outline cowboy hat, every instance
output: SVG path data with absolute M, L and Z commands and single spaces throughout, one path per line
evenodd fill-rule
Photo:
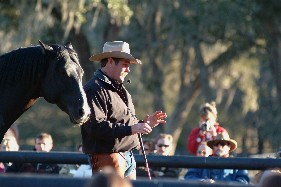
M 130 53 L 130 51 L 129 44 L 125 42 L 121 41 L 115 41 L 111 42 L 106 42 L 103 47 L 103 52 L 95 55 L 93 55 L 89 58 L 91 62 L 92 61 L 101 61 L 102 59 L 109 58 L 118 58 L 125 59 L 129 60 L 131 64 L 141 64 L 141 61 L 133 57 Z
M 217 144 L 219 142 L 224 142 L 229 144 L 230 145 L 230 149 L 229 153 L 230 152 L 234 151 L 237 147 L 237 142 L 229 137 L 228 133 L 219 133 L 221 134 L 217 134 L 217 135 L 214 139 L 207 142 L 207 145 L 211 148 L 213 149 L 213 146 Z

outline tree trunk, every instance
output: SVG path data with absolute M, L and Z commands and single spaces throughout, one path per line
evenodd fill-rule
M 82 27 L 79 32 L 75 32 L 73 29 L 70 33 L 70 34 L 69 38 L 72 44 L 78 55 L 80 63 L 84 71 L 84 76 L 83 78 L 86 83 L 92 76 L 93 70 L 95 69 L 95 65 L 93 62 L 89 61 L 89 57 L 91 56 L 90 50 L 91 52 L 90 47 L 88 41 L 84 33 Z
M 266 39 L 267 43 L 267 50 L 270 61 L 270 65 L 273 77 L 274 78 L 277 90 L 277 99 L 279 103 L 279 106 L 281 106 L 281 78 L 280 80 L 281 74 L 281 56 L 280 47 L 281 49 L 280 34 L 281 34 L 279 31 L 278 25 L 276 25 L 277 21 L 273 19 L 274 20 L 269 20 L 265 23 L 265 27 L 264 28 L 266 33 L 265 34 Z
M 182 51 L 181 53 L 182 59 L 183 57 L 181 72 L 181 84 L 178 96 L 178 99 L 172 114 L 169 118 L 168 122 L 166 123 L 170 124 L 167 128 L 167 132 L 172 134 L 174 139 L 173 144 L 173 148 L 172 153 L 174 153 L 175 152 L 177 143 L 190 111 L 195 101 L 201 90 L 200 91 L 200 86 L 198 77 L 194 80 L 189 80 L 188 76 L 190 72 L 191 63 L 189 58 L 188 57 L 188 47 L 184 46 Z M 175 123 L 176 121 L 176 125 L 171 125 Z
M 205 65 L 200 46 L 200 43 L 197 38 L 194 42 L 195 56 L 195 58 L 196 64 L 199 70 L 200 70 L 199 77 L 202 90 L 202 93 L 208 102 L 214 100 L 214 95 L 209 85 L 209 75 L 207 66 Z

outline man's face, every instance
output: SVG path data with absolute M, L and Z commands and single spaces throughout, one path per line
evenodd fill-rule
M 130 71 L 129 68 L 130 62 L 128 60 L 124 59 L 120 59 L 118 63 L 116 64 L 112 58 L 110 58 L 108 63 L 110 70 L 108 73 L 110 74 L 109 76 L 114 79 L 121 83 L 123 83 L 125 78 Z
M 156 144 L 155 147 L 156 153 L 160 155 L 166 156 L 169 155 L 170 152 L 172 148 L 172 144 L 171 143 L 168 139 L 162 138 L 163 139 L 159 139 Z
M 218 142 L 214 144 L 213 149 L 214 155 L 220 157 L 229 157 L 230 145 L 227 143 L 223 141 L 219 142 Z
M 36 151 L 41 152 L 47 152 L 51 151 L 52 147 L 53 149 L 53 144 L 51 140 L 47 138 L 43 139 L 36 139 L 35 142 L 35 147 Z

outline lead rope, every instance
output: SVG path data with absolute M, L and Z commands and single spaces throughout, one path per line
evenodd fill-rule
M 145 164 L 148 174 L 149 180 L 151 180 L 151 176 L 149 167 L 145 152 L 143 143 L 141 134 L 139 132 L 138 134 L 138 138 L 141 146 L 142 152 L 144 158 Z

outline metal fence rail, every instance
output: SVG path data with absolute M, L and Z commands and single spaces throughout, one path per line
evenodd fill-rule
M 272 168 L 281 167 L 281 159 L 263 158 L 248 158 L 244 157 L 230 158 L 202 157 L 186 156 L 158 156 L 146 155 L 150 166 L 161 167 L 186 168 L 215 168 L 222 169 L 220 168 L 235 169 L 262 170 Z M 0 152 L 0 162 L 10 162 L 43 163 L 71 164 L 88 164 L 88 157 L 85 155 L 80 153 L 66 152 L 51 152 L 47 153 L 41 152 L 20 151 L 18 152 Z M 135 155 L 137 166 L 145 166 L 145 164 L 142 155 Z
M 48 175 L 23 174 L 19 175 L 5 174 L 0 174 L 0 186 L 7 187 L 54 187 L 58 186 L 75 187 L 84 187 L 90 179 L 88 178 L 77 178 Z M 132 182 L 134 187 L 188 187 L 227 187 L 225 186 L 234 187 L 253 187 L 253 185 L 249 185 L 234 183 L 220 183 L 216 182 L 211 184 L 195 181 L 182 181 L 165 179 L 157 180 L 155 179 L 150 181 L 146 179 L 139 179 Z

